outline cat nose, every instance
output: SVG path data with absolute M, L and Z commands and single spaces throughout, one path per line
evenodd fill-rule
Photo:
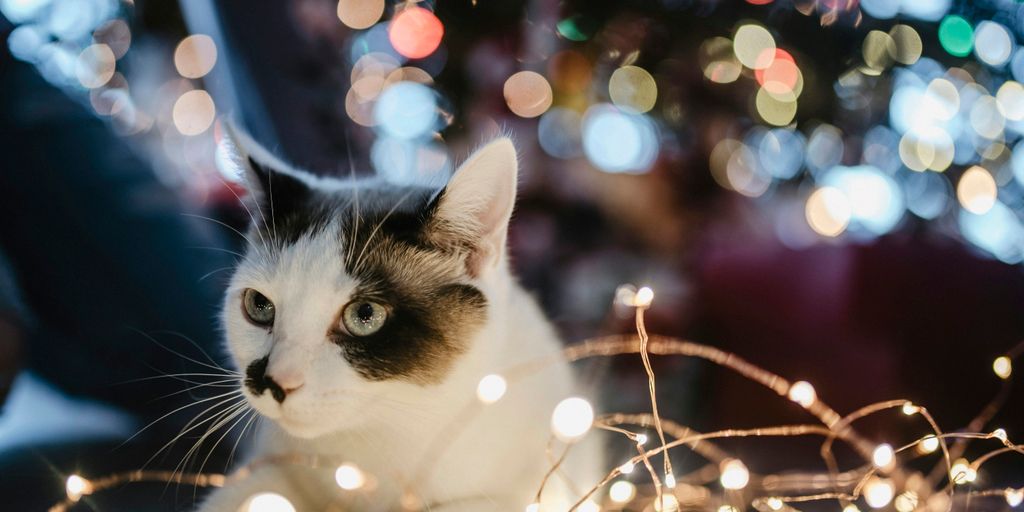
M 304 384 L 304 380 L 301 374 L 297 372 L 281 372 L 274 376 L 267 370 L 268 356 L 255 361 L 247 367 L 245 384 L 255 395 L 262 395 L 265 391 L 269 391 L 274 399 L 279 403 L 283 403 L 287 395 L 301 388 Z
M 301 374 L 290 372 L 282 372 L 282 373 L 272 375 L 268 374 L 268 379 L 272 380 L 277 385 L 287 394 L 289 394 L 301 388 L 304 384 L 304 380 Z

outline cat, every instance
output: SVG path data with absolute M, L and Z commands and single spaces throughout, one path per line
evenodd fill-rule
M 442 188 L 390 184 L 377 178 L 344 180 L 320 177 L 288 167 L 241 133 L 229 129 L 234 160 L 244 172 L 253 221 L 247 233 L 249 245 L 231 279 L 223 301 L 222 319 L 231 360 L 245 376 L 240 383 L 247 402 L 263 417 L 246 458 L 251 461 L 279 454 L 314 454 L 346 460 L 377 479 L 374 492 L 344 492 L 334 481 L 334 471 L 291 465 L 261 465 L 250 476 L 212 492 L 199 510 L 236 512 L 254 494 L 271 491 L 287 497 L 298 510 L 398 510 L 403 490 L 437 436 L 457 436 L 414 487 L 421 508 L 444 512 L 493 510 L 521 511 L 530 504 L 551 462 L 551 411 L 559 401 L 582 391 L 567 362 L 560 360 L 534 375 L 510 382 L 506 395 L 485 407 L 460 431 L 445 431 L 475 397 L 479 379 L 520 363 L 550 356 L 562 348 L 556 333 L 536 303 L 512 276 L 506 251 L 507 231 L 516 196 L 518 166 L 516 150 L 509 137 L 496 138 L 474 153 Z M 601 451 L 592 436 L 574 447 L 561 472 L 568 477 L 552 476 L 542 498 L 541 511 L 568 510 L 577 498 L 570 484 L 586 490 L 603 476 Z

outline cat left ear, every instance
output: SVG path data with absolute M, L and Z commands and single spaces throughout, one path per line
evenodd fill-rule
M 297 171 L 291 170 L 288 166 L 272 155 L 249 136 L 228 122 L 222 123 L 228 144 L 227 148 L 234 162 L 242 173 L 243 183 L 256 205 L 262 213 L 268 220 L 273 217 L 280 217 L 300 206 L 307 201 L 311 192 L 311 187 L 306 178 Z
M 435 215 L 443 222 L 445 230 L 456 233 L 459 238 L 468 239 L 473 248 L 466 266 L 471 275 L 478 276 L 495 267 L 505 253 L 508 224 L 514 207 L 516 193 L 518 166 L 515 147 L 509 138 L 504 137 L 493 141 L 475 152 L 456 172 L 439 198 Z

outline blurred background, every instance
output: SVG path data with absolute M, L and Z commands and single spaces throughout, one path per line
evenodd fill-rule
M 569 341 L 632 329 L 631 310 L 612 306 L 616 288 L 625 282 L 651 286 L 657 295 L 647 321 L 653 333 L 683 337 L 725 349 L 790 379 L 812 381 L 819 396 L 842 413 L 879 400 L 905 398 L 927 406 L 946 430 L 962 429 L 1001 388 L 992 362 L 1024 338 L 1024 48 L 1024 5 L 1015 0 L 435 0 L 294 0 L 284 1 L 0 0 L 0 159 L 0 398 L 0 491 L 29 511 L 61 499 L 66 475 L 133 469 L 145 463 L 173 468 L 199 440 L 204 442 L 185 466 L 223 471 L 240 428 L 202 440 L 197 429 L 169 450 L 158 452 L 202 407 L 175 412 L 124 444 L 141 427 L 182 406 L 217 404 L 223 358 L 215 315 L 246 221 L 237 174 L 222 149 L 222 121 L 231 118 L 282 159 L 318 174 L 343 177 L 382 174 L 397 182 L 441 184 L 474 147 L 501 133 L 512 135 L 520 151 L 521 185 L 510 243 L 515 268 Z M 718 368 L 682 358 L 656 358 L 662 414 L 699 430 L 806 422 L 801 408 Z M 647 381 L 637 358 L 621 357 L 584 368 L 592 382 L 608 388 L 601 411 L 647 412 Z M 815 441 L 750 440 L 722 443 L 758 473 L 822 469 Z M 187 510 L 197 493 L 189 486 L 137 486 L 85 500 L 83 510 Z M 927 425 L 896 412 L 863 423 L 869 437 L 899 445 L 922 436 Z M 973 486 L 1021 485 L 1024 474 L 1019 458 L 1005 457 L 988 463 Z M 1007 405 L 982 429 L 1004 428 L 1012 440 L 1024 436 L 1021 390 L 1009 390 Z M 699 457 L 680 452 L 676 466 L 699 468 Z

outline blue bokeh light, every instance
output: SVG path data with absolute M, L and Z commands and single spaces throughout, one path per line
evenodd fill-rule
M 971 243 L 1005 263 L 1016 264 L 1024 260 L 1024 227 L 1012 210 L 998 200 L 989 211 L 979 216 L 962 208 L 959 215 L 959 222 L 961 233 Z
M 902 217 L 905 209 L 903 195 L 894 179 L 875 167 L 866 165 L 851 167 L 836 166 L 829 170 L 822 176 L 821 185 L 834 187 L 846 196 L 851 206 L 851 218 L 849 230 L 852 234 L 880 235 L 888 232 L 896 226 Z
M 419 83 L 411 82 L 401 82 L 387 88 L 380 96 L 374 109 L 374 118 L 379 129 L 389 136 L 406 140 L 422 137 L 439 128 L 438 103 L 437 94 L 429 87 Z
M 653 123 L 646 115 L 627 113 L 609 104 L 605 103 L 595 105 L 589 108 L 583 117 L 582 134 L 584 152 L 589 160 L 599 169 L 613 173 L 641 173 L 647 171 L 654 162 L 658 153 L 659 146 L 657 131 Z

